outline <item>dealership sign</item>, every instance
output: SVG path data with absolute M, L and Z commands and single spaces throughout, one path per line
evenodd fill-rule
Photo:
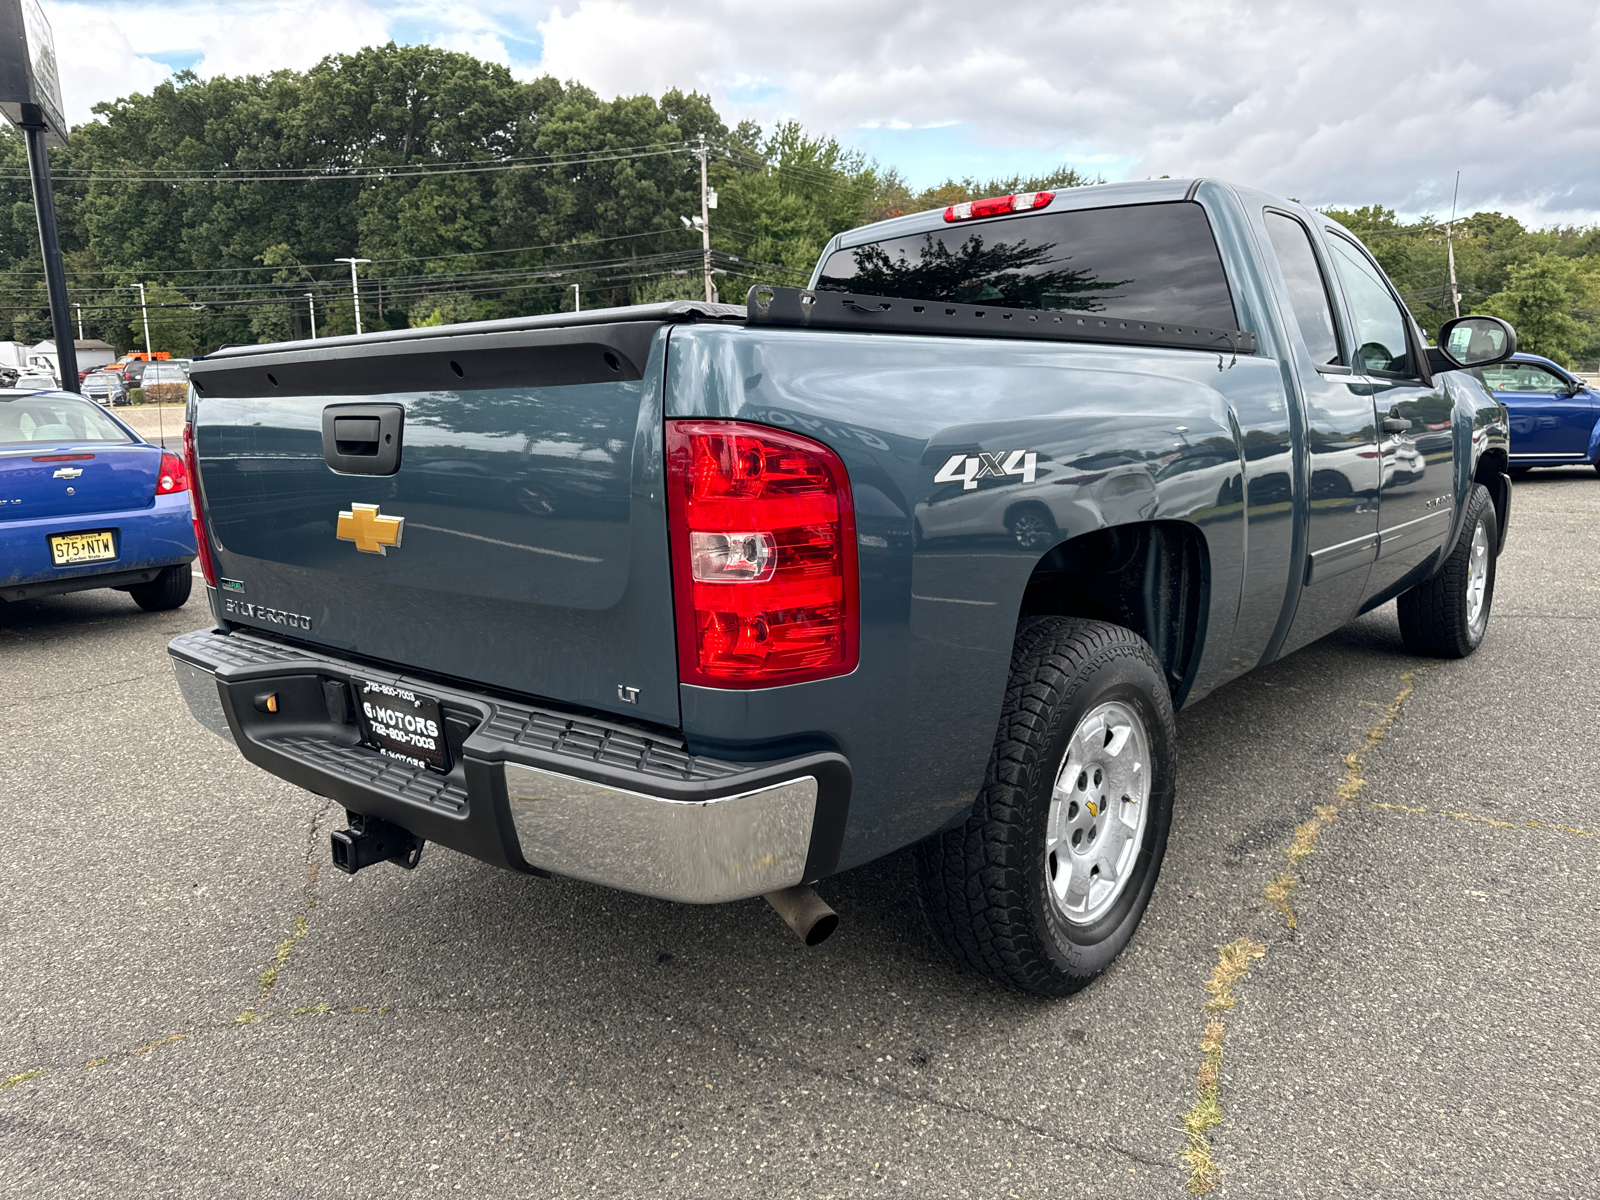
M 68 128 L 63 112 L 57 63 L 52 31 L 38 0 L 0 0 L 0 113 L 18 128 L 42 128 L 48 145 L 65 145 Z

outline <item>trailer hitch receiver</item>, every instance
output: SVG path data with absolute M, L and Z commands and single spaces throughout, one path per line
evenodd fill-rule
M 349 828 L 331 833 L 331 853 L 334 866 L 350 875 L 377 863 L 393 861 L 408 870 L 415 869 L 424 845 L 424 840 L 393 824 L 347 810 Z

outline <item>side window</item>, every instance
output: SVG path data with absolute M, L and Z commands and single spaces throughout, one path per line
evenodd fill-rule
M 1543 367 L 1530 363 L 1508 362 L 1484 369 L 1485 380 L 1496 390 L 1517 392 L 1557 394 L 1566 392 L 1568 387 L 1566 381 Z
M 1387 286 L 1379 270 L 1361 250 L 1341 236 L 1335 234 L 1328 239 L 1336 270 L 1344 287 L 1355 324 L 1356 349 L 1352 365 L 1358 370 L 1387 375 L 1412 376 L 1416 374 L 1406 334 L 1407 318 Z
M 1293 309 L 1312 360 L 1319 366 L 1344 365 L 1344 358 L 1340 350 L 1326 283 L 1315 255 L 1309 232 L 1301 222 L 1285 214 L 1268 210 L 1263 217 L 1287 284 Z

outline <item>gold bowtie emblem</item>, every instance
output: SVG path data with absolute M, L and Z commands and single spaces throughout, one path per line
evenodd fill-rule
M 378 504 L 353 503 L 351 510 L 339 512 L 336 530 L 336 539 L 352 541 L 360 552 L 385 555 L 388 547 L 400 547 L 404 522 L 404 517 L 380 515 Z

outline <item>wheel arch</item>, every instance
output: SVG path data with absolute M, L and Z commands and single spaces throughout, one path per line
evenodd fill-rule
M 1210 595 L 1210 560 L 1203 531 L 1188 522 L 1171 520 L 1143 522 L 1102 528 L 1058 543 L 1039 559 L 1025 586 L 1017 623 L 1032 617 L 1058 615 L 1106 621 L 1132 630 L 1149 643 L 1161 665 L 1175 706 L 1180 706 L 1194 679 L 1205 635 Z

